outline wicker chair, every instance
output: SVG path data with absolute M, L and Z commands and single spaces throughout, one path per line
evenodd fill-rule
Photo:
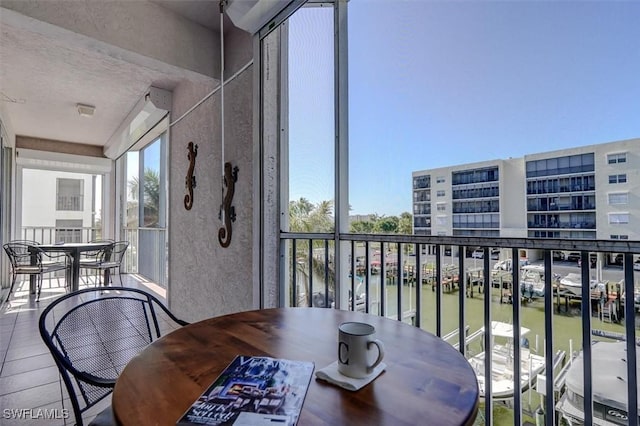
M 39 320 L 39 331 L 57 366 L 71 402 L 77 425 L 83 426 L 83 414 L 101 401 L 111 393 L 119 375 L 131 358 L 150 343 L 165 334 L 188 323 L 173 315 L 156 297 L 139 289 L 127 288 L 104 289 L 88 288 L 64 295 L 50 304 L 42 313 Z M 95 419 L 109 419 L 112 410 L 109 405 Z

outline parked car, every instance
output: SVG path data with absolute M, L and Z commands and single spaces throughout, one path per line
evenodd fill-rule
M 634 262 L 633 267 L 633 269 L 636 270 L 640 271 L 640 259 L 638 259 Z
M 566 260 L 576 262 L 580 260 L 581 258 L 581 254 L 578 252 L 571 252 L 566 256 Z
M 554 251 L 553 250 L 552 255 L 553 260 L 561 260 L 561 261 L 565 260 L 565 256 L 564 252 L 560 251 Z
M 477 258 L 482 259 L 484 255 L 484 251 L 481 249 L 477 249 L 472 252 L 472 258 Z

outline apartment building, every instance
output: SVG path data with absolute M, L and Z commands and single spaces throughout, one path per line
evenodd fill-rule
M 488 161 L 412 172 L 413 196 L 414 234 L 421 235 L 478 236 L 491 237 L 636 240 L 640 239 L 640 138 L 527 155 L 523 157 Z
M 59 241 L 72 242 L 79 242 L 92 237 L 83 232 L 83 228 L 88 230 L 96 226 L 96 222 L 100 220 L 100 196 L 94 197 L 95 189 L 100 186 L 94 180 L 101 178 L 95 175 L 46 170 L 24 169 L 21 175 L 22 183 L 21 227 L 23 236 L 28 239 L 33 239 L 46 243 L 51 243 Z

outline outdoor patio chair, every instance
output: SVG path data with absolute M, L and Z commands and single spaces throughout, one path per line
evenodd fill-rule
M 33 275 L 37 276 L 37 296 L 36 301 L 39 301 L 42 288 L 42 283 L 44 274 L 61 270 L 66 270 L 66 278 L 69 278 L 70 267 L 70 263 L 67 256 L 62 253 L 49 253 L 44 251 L 32 242 L 27 242 L 24 240 L 8 242 L 2 246 L 10 260 L 12 276 L 12 280 L 10 288 L 5 301 L 8 301 L 12 292 L 18 275 Z M 68 284 L 68 279 L 66 279 L 64 284 Z
M 39 245 L 40 243 L 40 242 L 33 240 L 24 239 L 22 240 L 11 240 L 11 243 L 22 243 L 32 245 Z
M 81 254 L 81 262 L 84 260 L 90 260 L 95 261 L 100 253 L 102 251 L 98 249 L 96 250 L 90 251 L 86 251 Z M 89 243 L 111 243 L 111 244 L 115 243 L 115 240 L 111 239 L 97 239 L 89 241 Z
M 93 260 L 87 259 L 81 260 L 79 267 L 90 270 L 95 270 L 96 274 L 101 277 L 104 274 L 105 270 L 109 270 L 113 273 L 117 270 L 120 281 L 120 285 L 122 286 L 121 270 L 120 269 L 126 251 L 129 245 L 129 241 L 119 241 L 110 246 L 99 250 Z M 108 285 L 110 283 L 104 283 L 104 285 Z M 102 283 L 100 277 L 100 285 Z
M 131 288 L 102 289 L 88 288 L 64 295 L 50 304 L 42 313 L 39 320 L 40 335 L 53 356 L 70 399 L 77 425 L 82 426 L 84 414 L 99 403 L 112 392 L 118 377 L 132 357 L 154 340 L 188 323 L 177 318 L 154 296 L 142 290 Z M 107 424 L 113 421 L 110 404 L 100 412 L 90 424 Z M 62 400 L 67 399 L 63 393 Z
M 85 268 L 85 265 L 95 265 L 99 263 L 105 254 L 105 249 L 97 249 L 95 250 L 82 252 L 80 259 L 80 269 Z M 88 242 L 91 243 L 109 243 L 113 245 L 116 241 L 112 239 L 95 239 Z M 85 269 L 87 273 L 85 276 L 88 282 L 88 268 Z M 112 246 L 109 251 L 110 254 Z

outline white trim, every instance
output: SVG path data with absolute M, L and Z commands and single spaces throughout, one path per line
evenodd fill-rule
M 16 151 L 16 165 L 26 168 L 31 168 L 49 170 L 96 174 L 111 173 L 113 165 L 113 160 L 106 158 L 94 157 L 71 154 L 53 152 L 18 148 Z
M 339 309 L 348 306 L 350 285 L 344 285 L 350 282 L 349 273 L 350 269 L 349 260 L 351 251 L 349 243 L 342 243 L 340 239 L 340 232 L 350 232 L 349 213 L 349 113 L 348 89 L 349 85 L 348 62 L 348 13 L 347 0 L 334 1 L 333 7 L 334 29 L 334 104 L 335 122 L 334 126 L 335 136 L 335 158 L 334 162 L 335 176 L 335 221 L 334 248 L 336 261 L 334 265 L 335 271 L 335 282 L 343 285 L 336 284 L 334 298 Z
M 103 149 L 104 155 L 112 159 L 118 158 L 130 149 L 135 144 L 136 144 L 158 125 L 167 115 L 171 110 L 172 98 L 172 92 L 166 90 L 153 87 L 149 87 L 147 91 L 137 103 L 107 142 Z M 161 133 L 165 131 L 168 124 L 158 132 Z
M 253 34 L 257 33 L 261 28 L 268 24 L 270 20 L 274 19 L 290 2 L 290 0 L 230 0 L 225 11 L 235 26 Z

